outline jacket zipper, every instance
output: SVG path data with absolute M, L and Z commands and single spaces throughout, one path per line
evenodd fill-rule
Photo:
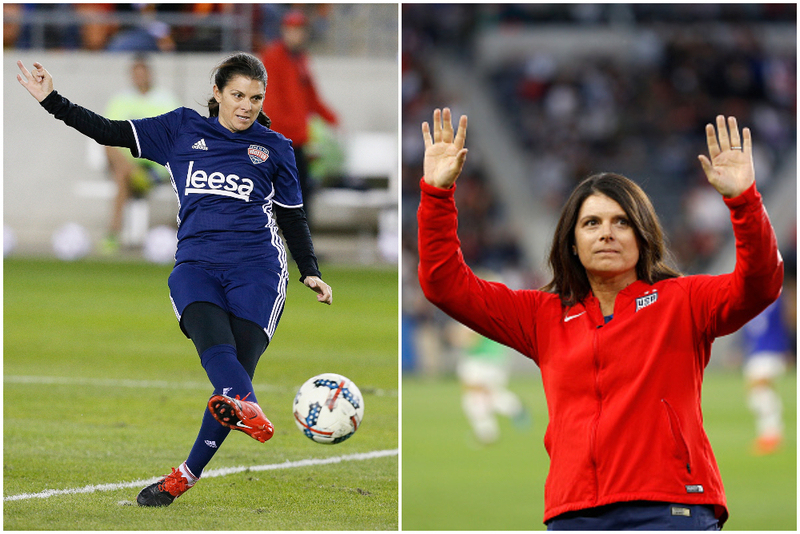
M 600 364 L 599 357 L 599 331 L 601 327 L 597 326 L 593 338 L 593 348 L 594 382 L 595 392 L 597 399 L 597 409 L 591 425 L 590 448 L 591 462 L 593 466 L 595 486 L 595 503 L 599 497 L 599 484 L 598 463 L 596 450 L 597 444 L 597 434 L 599 425 L 599 421 L 602 411 L 602 393 L 600 388 L 599 379 Z
M 677 414 L 669 403 L 664 399 L 660 399 L 666 408 L 671 431 L 674 440 L 679 450 L 680 458 L 685 464 L 688 474 L 691 474 L 691 461 L 689 449 L 682 432 Z

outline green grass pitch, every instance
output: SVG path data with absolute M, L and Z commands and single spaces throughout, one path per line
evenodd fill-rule
M 180 332 L 168 297 L 167 278 L 171 268 L 135 262 L 92 260 L 68 263 L 38 259 L 5 259 L 4 264 L 4 530 L 398 530 L 398 304 L 396 268 L 352 268 L 322 265 L 323 277 L 334 289 L 334 305 L 318 304 L 314 293 L 300 284 L 292 270 L 286 309 L 273 341 L 259 363 L 253 383 L 261 405 L 277 429 L 273 438 L 263 445 L 239 432 L 232 432 L 205 472 L 245 466 L 253 469 L 203 478 L 195 487 L 166 508 L 146 509 L 134 505 L 139 488 L 123 485 L 164 475 L 184 460 L 196 436 L 205 403 L 212 390 L 190 341 Z M 292 419 L 291 404 L 296 390 L 307 378 L 322 372 L 336 372 L 352 378 L 365 396 L 365 416 L 359 431 L 347 441 L 333 446 L 316 444 L 302 435 Z M 74 490 L 108 484 L 97 491 L 36 497 L 47 490 Z
M 519 430 L 510 421 L 501 419 L 501 440 L 492 446 L 480 447 L 471 436 L 466 419 L 461 411 L 459 385 L 454 379 L 436 380 L 412 377 L 402 380 L 402 530 L 543 530 L 544 485 L 549 463 L 543 444 L 547 413 L 540 378 L 533 375 L 514 379 L 510 388 L 519 394 L 532 412 L 532 426 Z M 749 454 L 754 432 L 753 420 L 746 406 L 743 381 L 740 373 L 729 370 L 711 370 L 706 375 L 704 389 L 704 416 L 705 426 L 721 471 L 731 516 L 723 529 L 756 531 L 775 530 L 797 531 L 796 440 L 796 376 L 794 370 L 780 380 L 779 389 L 785 406 L 786 440 L 782 449 L 774 455 L 759 457 Z

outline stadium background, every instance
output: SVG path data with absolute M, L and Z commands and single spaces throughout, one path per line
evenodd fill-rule
M 451 322 L 422 297 L 416 275 L 416 220 L 423 149 L 420 125 L 436 107 L 451 106 L 454 117 L 469 114 L 468 160 L 458 184 L 459 235 L 466 260 L 475 269 L 495 271 L 512 287 L 539 287 L 549 280 L 544 261 L 560 207 L 575 183 L 594 172 L 615 171 L 638 181 L 654 202 L 679 268 L 687 274 L 730 272 L 735 257 L 727 209 L 706 181 L 696 157 L 706 150 L 703 127 L 718 114 L 734 115 L 753 131 L 756 176 L 786 261 L 787 320 L 796 332 L 796 4 L 675 5 L 634 4 L 408 5 L 402 8 L 402 204 L 403 528 L 417 529 L 540 529 L 547 458 L 541 441 L 548 417 L 535 364 L 518 355 L 513 360 L 511 385 L 534 413 L 533 432 L 519 433 L 503 422 L 501 443 L 484 449 L 471 440 L 454 371 L 459 355 L 444 333 Z M 735 334 L 716 341 L 704 390 L 706 427 L 717 453 L 733 512 L 728 528 L 796 529 L 795 367 L 780 385 L 786 409 L 788 439 L 781 459 L 753 459 L 747 451 L 755 430 L 745 402 L 739 338 Z M 750 500 L 757 485 L 772 511 L 764 515 L 752 511 L 767 504 Z
M 171 265 L 144 261 L 138 246 L 106 258 L 97 253 L 97 243 L 107 230 L 114 189 L 98 145 L 54 120 L 18 85 L 16 60 L 41 62 L 54 75 L 55 87 L 70 99 L 102 114 L 111 95 L 129 85 L 133 50 L 148 47 L 150 28 L 160 37 L 150 56 L 156 83 L 174 91 L 184 105 L 202 112 L 211 90 L 210 72 L 222 57 L 236 50 L 254 51 L 275 34 L 288 4 L 4 4 L 4 458 L 4 529 L 9 530 L 243 530 L 396 530 L 398 525 L 398 147 L 398 5 L 302 5 L 312 25 L 309 62 L 322 98 L 339 114 L 340 128 L 322 139 L 333 153 L 320 172 L 315 240 L 324 278 L 337 292 L 333 307 L 322 306 L 297 280 L 296 266 L 291 262 L 287 303 L 280 327 L 256 373 L 254 388 L 277 433 L 265 446 L 234 432 L 208 469 L 260 466 L 271 471 L 213 475 L 166 510 L 142 510 L 133 502 L 145 478 L 165 474 L 185 457 L 195 438 L 208 381 L 192 347 L 178 329 L 165 286 Z M 298 387 L 310 376 L 333 370 L 354 379 L 365 396 L 366 414 L 358 435 L 332 448 L 312 443 L 296 429 L 290 406 Z M 52 259 L 51 235 L 68 223 L 78 223 L 90 236 L 89 256 L 74 262 Z M 149 225 L 175 228 L 176 199 L 169 185 L 155 188 L 148 197 Z M 118 37 L 140 37 L 134 49 L 108 50 Z
M 91 4 L 5 5 L 4 104 L 4 224 L 19 253 L 49 253 L 51 234 L 70 221 L 86 228 L 93 243 L 97 243 L 107 230 L 115 187 L 108 171 L 102 146 L 54 123 L 48 113 L 40 112 L 15 77 L 17 59 L 28 65 L 39 60 L 53 75 L 56 88 L 73 101 L 102 114 L 112 96 L 130 86 L 130 62 L 136 50 L 161 47 L 150 52 L 154 84 L 172 91 L 182 104 L 203 113 L 211 90 L 211 70 L 226 53 L 238 50 L 257 51 L 277 35 L 280 18 L 291 4 L 140 4 Z M 397 101 L 397 7 L 388 5 L 319 5 L 307 8 L 311 33 L 309 48 L 310 67 L 321 98 L 339 115 L 340 125 L 337 130 L 322 129 L 315 146 L 324 157 L 318 161 L 316 179 L 320 187 L 312 202 L 317 221 L 314 241 L 322 256 L 338 261 L 356 261 L 367 264 L 397 261 L 397 153 L 398 109 L 392 103 Z M 149 196 L 150 226 L 175 226 L 175 197 L 168 183 L 155 188 Z M 149 28 L 154 24 L 168 25 L 168 41 L 154 45 L 147 41 L 110 52 L 121 37 Z M 35 172 L 30 166 L 35 157 Z
M 663 218 L 672 247 L 686 272 L 722 271 L 731 260 L 728 225 L 708 198 L 695 157 L 703 148 L 697 132 L 726 102 L 753 132 L 758 145 L 757 176 L 791 273 L 795 273 L 796 5 L 660 6 L 535 5 L 513 6 L 406 5 L 402 10 L 402 198 L 404 423 L 403 520 L 406 529 L 539 529 L 547 461 L 541 442 L 546 413 L 535 366 L 517 357 L 513 386 L 536 411 L 532 433 L 516 435 L 510 426 L 503 427 L 504 440 L 495 450 L 475 450 L 469 443 L 452 371 L 456 356 L 438 334 L 444 319 L 420 298 L 415 271 L 415 221 L 421 158 L 420 124 L 439 105 L 470 114 L 469 163 L 460 184 L 461 231 L 472 265 L 501 267 L 516 285 L 537 286 L 544 281 L 542 250 L 551 231 L 553 214 L 569 185 L 592 170 L 609 168 L 641 181 Z M 89 24 L 118 20 L 117 31 L 139 25 L 146 17 L 130 4 L 19 6 L 4 4 L 4 221 L 16 246 L 6 262 L 4 372 L 16 376 L 26 369 L 63 375 L 61 382 L 35 386 L 46 410 L 97 448 L 75 452 L 72 444 L 50 437 L 43 442 L 40 423 L 25 420 L 31 383 L 5 381 L 4 429 L 23 428 L 24 443 L 5 438 L 5 493 L 98 482 L 88 471 L 108 464 L 113 442 L 130 431 L 113 415 L 99 414 L 93 426 L 61 406 L 75 389 L 69 375 L 92 374 L 81 383 L 107 395 L 105 380 L 127 356 L 121 377 L 138 378 L 165 352 L 192 356 L 178 341 L 170 312 L 150 305 L 162 297 L 130 286 L 128 300 L 139 312 L 117 319 L 125 323 L 106 344 L 108 309 L 84 309 L 87 289 L 99 275 L 94 262 L 66 264 L 29 258 L 49 254 L 51 232 L 78 215 L 95 239 L 103 233 L 110 208 L 109 178 L 98 168 L 86 141 L 41 113 L 15 79 L 17 59 L 43 61 L 69 98 L 99 110 L 113 91 L 125 85 L 129 55 L 104 53 L 96 41 L 83 42 Z M 368 320 L 387 316 L 380 301 L 395 294 L 397 284 L 384 276 L 391 265 L 392 241 L 379 245 L 380 225 L 392 237 L 391 213 L 384 210 L 397 157 L 391 150 L 381 162 L 365 162 L 351 183 L 335 176 L 323 214 L 329 217 L 317 240 L 336 277 L 352 287 L 369 278 L 363 306 L 323 332 L 340 345 L 332 354 L 310 358 L 309 366 L 336 357 L 356 369 L 364 350 L 369 358 L 396 358 L 396 341 L 348 352 L 346 334 L 369 327 L 388 339 L 389 333 Z M 375 133 L 384 147 L 397 132 L 397 83 L 383 83 L 396 73 L 396 5 L 316 5 L 312 63 L 321 91 L 353 131 Z M 734 337 L 724 351 L 716 351 L 706 390 L 708 425 L 725 424 L 723 439 L 712 437 L 727 487 L 736 476 L 758 500 L 731 494 L 746 512 L 734 511 L 730 529 L 778 517 L 764 529 L 796 530 L 795 373 L 782 384 L 791 436 L 779 458 L 752 459 L 745 452 L 753 427 L 744 406 Z M 240 49 L 276 28 L 256 6 L 213 4 L 156 5 L 157 17 L 173 27 L 174 52 L 153 54 L 157 79 L 174 85 L 187 106 L 206 100 L 210 68 L 226 50 Z M 126 510 L 92 499 L 87 505 L 59 497 L 56 505 L 5 503 L 5 528 L 164 529 L 163 518 L 125 524 Z M 341 499 L 329 523 L 311 528 L 396 529 L 396 523 L 356 522 L 349 513 L 380 497 L 314 475 L 304 485 L 281 479 L 293 492 L 278 502 L 296 508 Z M 118 276 L 165 280 L 168 273 L 127 262 L 102 270 L 108 306 L 119 306 Z M 237 523 L 218 523 L 219 511 L 191 507 L 182 514 L 172 509 L 170 528 L 241 529 Z M 748 58 L 747 65 L 729 72 L 738 81 L 736 94 L 724 95 L 700 74 L 727 56 Z M 174 194 L 156 190 L 149 200 L 153 222 L 174 223 Z M 390 402 L 367 398 L 385 409 L 365 416 L 386 433 L 370 444 L 394 446 Z M 131 444 L 136 461 L 161 469 L 163 450 L 154 460 Z M 308 326 L 322 320 L 317 310 L 295 303 L 298 316 L 309 312 Z M 66 358 L 62 347 L 73 344 L 92 353 Z M 39 470 L 45 457 L 52 469 L 67 464 L 66 476 Z M 306 325 L 295 322 L 285 337 L 302 338 Z M 341 91 L 347 77 L 358 81 L 359 94 Z M 291 369 L 284 378 L 299 385 L 306 371 Z M 287 527 L 270 521 L 272 528 L 309 529 L 303 518 Z M 255 449 L 246 447 L 232 459 L 245 463 Z M 377 480 L 386 473 L 381 466 L 364 478 Z M 295 353 L 272 355 L 278 361 L 293 362 Z M 73 297 L 57 306 L 53 301 L 67 292 Z M 385 368 L 380 385 L 394 383 Z M 132 358 L 144 348 L 152 360 Z M 576 129 L 577 109 L 587 119 Z M 57 199 L 40 212 L 34 210 L 47 200 Z M 113 406 L 125 390 L 116 386 Z M 82 329 L 84 320 L 102 323 Z M 353 476 L 345 466 L 337 475 Z M 190 379 L 205 381 L 202 371 Z M 129 480 L 142 475 L 131 469 Z

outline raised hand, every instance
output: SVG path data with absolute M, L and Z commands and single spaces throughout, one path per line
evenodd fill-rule
M 426 122 L 422 122 L 422 130 L 425 147 L 423 168 L 425 182 L 436 187 L 445 189 L 452 187 L 462 170 L 468 150 L 464 148 L 467 125 L 467 117 L 463 114 L 460 119 L 458 129 L 454 136 L 450 108 L 443 108 L 445 110 L 435 109 L 433 115 L 433 136 L 431 136 L 430 125 Z
M 726 198 L 732 198 L 738 196 L 750 187 L 755 180 L 755 175 L 752 154 L 752 142 L 749 128 L 743 128 L 741 140 L 740 137 L 736 117 L 728 117 L 727 124 L 724 116 L 720 115 L 716 119 L 716 131 L 712 124 L 706 124 L 706 133 L 710 159 L 702 154 L 698 156 L 709 183 Z
M 34 70 L 30 71 L 23 65 L 22 61 L 17 60 L 17 64 L 23 75 L 17 74 L 17 78 L 20 84 L 24 86 L 33 97 L 39 102 L 45 99 L 53 90 L 53 79 L 49 72 L 38 62 L 33 63 Z

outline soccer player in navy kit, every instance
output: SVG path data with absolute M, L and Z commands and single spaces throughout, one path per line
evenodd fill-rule
M 332 304 L 332 288 L 322 281 L 306 220 L 291 141 L 268 128 L 269 120 L 261 110 L 268 77 L 262 63 L 253 55 L 239 52 L 225 59 L 215 70 L 213 96 L 209 101 L 209 118 L 183 107 L 157 117 L 128 121 L 111 121 L 72 103 L 53 90 L 52 76 L 37 62 L 30 73 L 20 61 L 18 80 L 49 113 L 103 145 L 128 147 L 133 155 L 160 163 L 168 169 L 178 201 L 178 243 L 175 266 L 169 278 L 170 297 L 182 332 L 192 340 L 215 391 L 204 410 L 200 431 L 185 463 L 139 493 L 136 501 L 143 506 L 166 506 L 194 485 L 232 428 L 239 430 L 262 442 L 272 438 L 273 426 L 259 408 L 252 383 L 257 362 L 271 340 L 283 310 L 288 279 L 287 256 L 278 232 L 279 227 L 300 270 L 302 282 L 317 293 L 318 302 Z

